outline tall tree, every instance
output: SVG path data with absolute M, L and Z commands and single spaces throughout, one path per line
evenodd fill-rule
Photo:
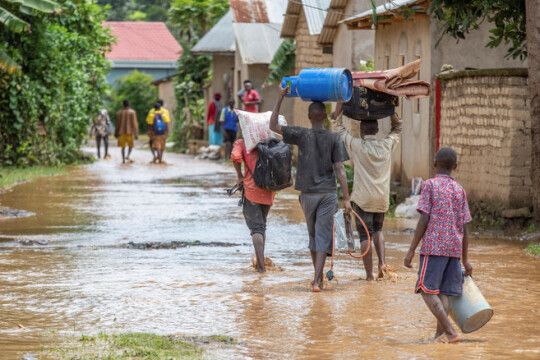
M 506 56 L 523 59 L 528 58 L 528 65 L 532 150 L 531 173 L 534 214 L 534 221 L 540 225 L 540 19 L 540 0 L 432 0 L 429 11 L 442 24 L 442 36 L 448 34 L 458 40 L 464 39 L 471 30 L 477 29 L 482 22 L 486 21 L 492 25 L 490 40 L 486 46 L 491 47 L 496 47 L 502 44 L 510 45 Z

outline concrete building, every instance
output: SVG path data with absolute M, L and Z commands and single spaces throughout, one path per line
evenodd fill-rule
M 152 75 L 157 80 L 172 75 L 176 72 L 177 62 L 182 53 L 182 48 L 163 22 L 102 22 L 103 28 L 110 28 L 112 35 L 116 37 L 116 43 L 112 45 L 111 52 L 106 53 L 106 58 L 110 60 L 112 67 L 108 75 L 107 79 L 109 83 L 113 83 L 116 78 L 123 76 L 135 70 Z
M 243 81 L 250 79 L 263 98 L 263 102 L 260 108 L 260 112 L 271 111 L 277 97 L 277 86 L 262 86 L 270 73 L 268 66 L 282 41 L 279 35 L 279 29 L 283 20 L 283 14 L 287 0 L 277 0 L 255 1 L 249 0 L 230 0 L 230 10 L 197 44 L 192 50 L 194 54 L 206 54 L 212 56 L 212 81 L 205 95 L 205 111 L 207 111 L 209 102 L 215 92 L 219 92 L 223 95 L 222 102 L 226 101 L 228 97 L 232 96 L 237 100 L 236 107 L 242 108 L 235 93 L 243 89 Z M 292 105 L 285 105 L 282 110 L 287 120 L 292 124 Z
M 503 45 L 494 49 L 486 48 L 489 26 L 485 25 L 468 35 L 466 40 L 456 41 L 445 36 L 435 48 L 440 36 L 437 25 L 426 13 L 430 3 L 428 0 L 392 0 L 376 8 L 376 13 L 379 20 L 375 32 L 375 68 L 380 70 L 398 67 L 420 58 L 422 62 L 419 78 L 432 84 L 435 90 L 435 80 L 443 64 L 451 64 L 456 70 L 493 68 L 526 67 L 527 65 L 519 61 L 505 59 L 506 49 Z M 436 99 L 435 92 L 430 98 L 412 101 L 403 100 L 397 112 L 403 121 L 403 134 L 400 151 L 395 156 L 393 178 L 399 180 L 406 186 L 414 176 L 420 176 L 425 179 L 433 175 L 433 159 L 436 148 L 436 120 L 435 115 Z M 341 21 L 350 30 L 364 30 L 353 32 L 373 31 L 373 11 L 370 9 Z M 406 20 L 401 11 L 412 6 L 420 8 Z M 441 121 L 441 127 L 445 121 L 444 117 Z

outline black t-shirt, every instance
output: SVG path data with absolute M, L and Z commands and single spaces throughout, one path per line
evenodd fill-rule
M 298 166 L 295 185 L 295 189 L 304 192 L 319 193 L 336 191 L 336 178 L 333 165 L 338 162 L 343 162 L 349 160 L 349 156 L 342 140 L 338 133 L 329 130 L 321 129 L 311 129 L 295 126 L 282 126 L 283 139 L 285 143 L 298 145 Z

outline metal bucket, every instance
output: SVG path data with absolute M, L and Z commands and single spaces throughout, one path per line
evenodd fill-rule
M 282 87 L 291 86 L 291 90 L 287 97 L 300 97 L 305 101 L 323 101 L 346 102 L 350 100 L 353 92 L 353 84 L 351 72 L 344 68 L 308 68 L 302 70 L 298 76 L 286 77 L 282 79 Z
M 450 306 L 450 316 L 460 328 L 463 333 L 471 333 L 481 328 L 490 320 L 493 315 L 493 311 L 470 276 L 466 276 L 464 279 L 463 290 L 462 296 L 449 296 Z

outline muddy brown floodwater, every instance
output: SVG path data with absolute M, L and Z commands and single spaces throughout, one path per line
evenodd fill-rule
M 237 198 L 229 199 L 223 190 L 234 181 L 233 167 L 166 153 L 167 166 L 148 165 L 149 152 L 134 151 L 135 164 L 121 165 L 113 148 L 113 160 L 99 162 L 78 169 L 68 175 L 46 178 L 18 186 L 12 191 L 0 196 L 1 205 L 33 212 L 35 216 L 0 221 L 0 359 L 19 359 L 25 354 L 38 352 L 46 333 L 71 334 L 126 331 L 140 331 L 164 334 L 208 335 L 221 334 L 236 337 L 241 343 L 216 354 L 216 358 L 293 359 L 415 358 L 476 359 L 540 358 L 540 260 L 522 254 L 523 245 L 496 239 L 473 239 L 470 251 L 476 282 L 496 313 L 489 324 L 475 333 L 463 335 L 463 343 L 454 346 L 431 342 L 435 323 L 420 297 L 413 293 L 417 270 L 406 269 L 400 264 L 413 235 L 403 229 L 415 227 L 415 222 L 390 220 L 385 223 L 388 263 L 397 269 L 397 279 L 368 283 L 358 279 L 365 276 L 361 262 L 345 255 L 337 255 L 334 271 L 336 278 L 323 293 L 316 294 L 309 292 L 312 269 L 307 248 L 307 234 L 295 191 L 281 191 L 269 216 L 266 253 L 283 271 L 259 275 L 250 269 L 252 250 Z M 199 246 L 153 250 L 128 249 L 121 246 L 131 242 L 174 242 L 226 243 L 233 246 Z M 37 245 L 23 246 L 21 240 L 34 240 Z

